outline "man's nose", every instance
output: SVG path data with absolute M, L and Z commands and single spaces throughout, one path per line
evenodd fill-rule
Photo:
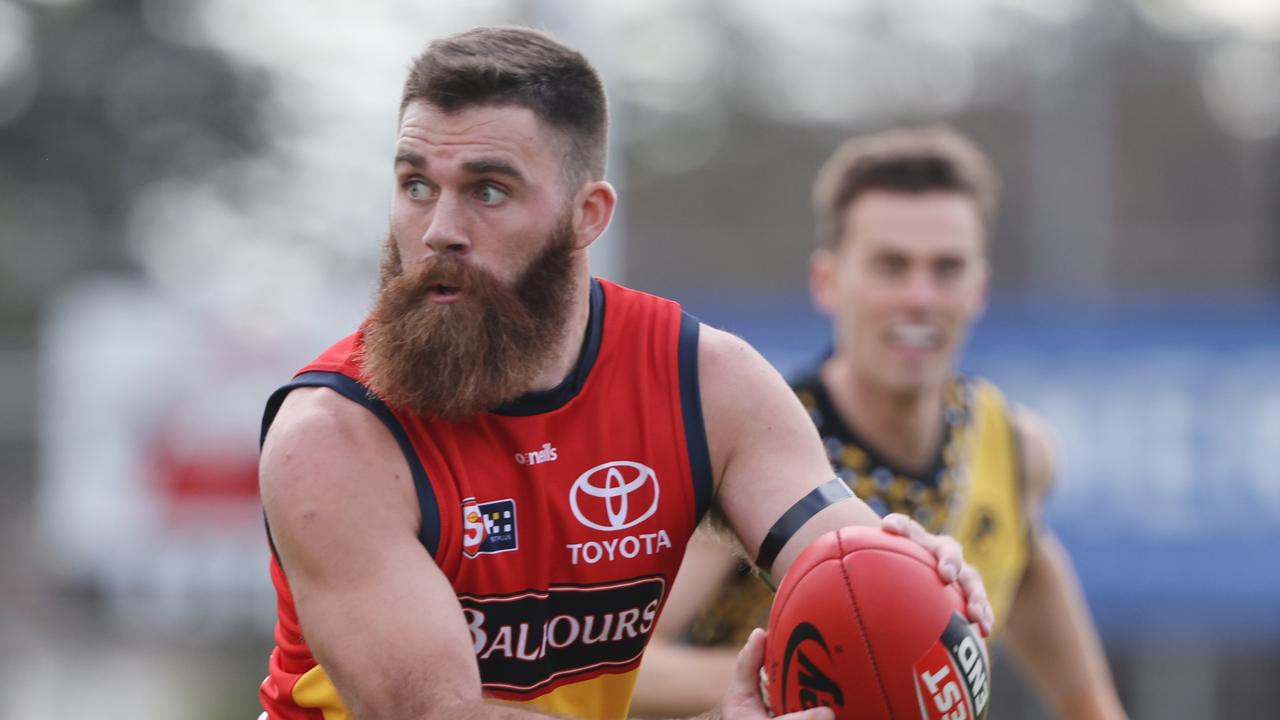
M 908 303 L 914 307 L 931 307 L 936 301 L 939 295 L 937 284 L 934 278 L 928 272 L 918 271 L 909 274 L 906 280 L 903 293 Z
M 471 248 L 466 229 L 464 210 L 454 196 L 445 194 L 438 199 L 432 209 L 431 219 L 422 237 L 422 242 L 435 253 L 449 253 L 462 254 Z

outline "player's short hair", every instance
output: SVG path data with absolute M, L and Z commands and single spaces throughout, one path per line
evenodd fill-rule
M 579 183 L 604 177 L 607 149 L 607 103 L 603 84 L 596 70 L 582 54 L 569 48 L 542 31 L 520 27 L 480 27 L 433 41 L 412 61 L 401 99 L 400 115 L 411 102 L 420 99 L 447 113 L 474 106 L 514 105 L 530 109 L 539 120 L 563 133 L 569 144 L 565 165 L 566 178 Z
M 818 242 L 821 247 L 835 248 L 842 240 L 846 211 L 863 193 L 874 190 L 908 193 L 957 192 L 972 197 L 989 226 L 995 212 L 998 198 L 999 180 L 989 160 L 973 142 L 952 128 L 940 125 L 920 128 L 901 128 L 855 137 L 841 144 L 819 171 L 814 184 L 812 200 L 817 222 Z

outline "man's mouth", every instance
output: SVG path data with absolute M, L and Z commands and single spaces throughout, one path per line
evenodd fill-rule
M 928 324 L 914 324 L 902 323 L 891 326 L 889 330 L 889 340 L 895 346 L 909 349 L 924 350 L 929 350 L 937 348 L 941 341 L 941 334 L 936 326 Z
M 433 284 L 428 287 L 427 297 L 430 301 L 440 303 L 449 303 L 460 299 L 462 294 L 461 287 L 455 285 L 439 284 Z

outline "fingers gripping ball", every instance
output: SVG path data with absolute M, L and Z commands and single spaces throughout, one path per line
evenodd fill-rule
M 965 598 L 956 583 L 946 584 L 938 577 L 935 558 L 916 543 L 873 528 L 849 527 L 820 537 L 801 553 L 788 571 L 776 595 L 770 615 L 764 665 L 766 702 L 775 715 L 818 706 L 832 707 L 838 720 L 981 720 L 986 718 L 989 693 L 987 649 L 977 630 L 965 618 Z

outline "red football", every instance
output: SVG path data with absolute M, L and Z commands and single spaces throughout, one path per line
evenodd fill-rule
M 957 584 L 944 584 L 937 574 L 935 557 L 915 543 L 876 528 L 850 527 L 820 537 L 803 551 L 788 571 L 776 595 L 770 615 L 764 665 L 767 676 L 767 703 L 775 715 L 824 705 L 835 709 L 837 720 L 964 720 L 986 718 L 989 693 L 987 650 L 978 630 L 965 619 L 965 599 Z

